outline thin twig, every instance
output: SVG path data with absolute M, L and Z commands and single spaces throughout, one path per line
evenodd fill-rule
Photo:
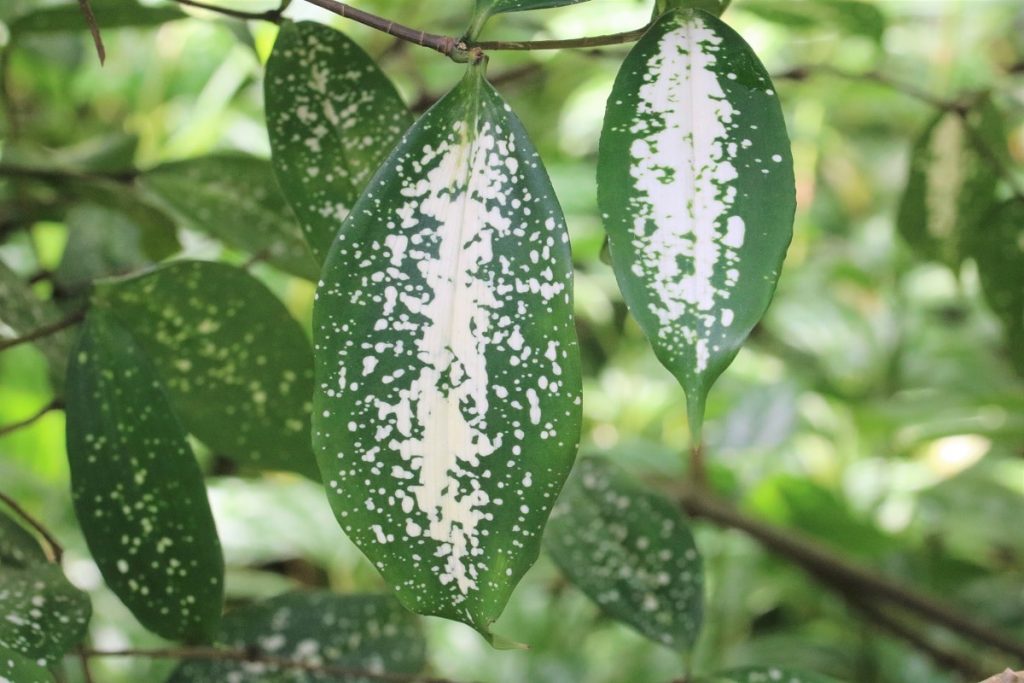
M 5 504 L 18 516 L 31 527 L 45 540 L 50 560 L 55 563 L 59 564 L 62 559 L 64 551 L 61 545 L 47 529 L 44 525 L 31 515 L 20 505 L 6 494 L 0 491 L 0 500 Z
M 81 11 L 91 34 L 101 66 L 105 63 L 106 53 L 99 26 L 93 11 L 89 0 L 78 0 Z
M 55 334 L 80 322 L 84 319 L 85 315 L 84 311 L 79 311 L 63 319 L 43 326 L 21 336 L 13 338 L 0 340 L 0 352 L 16 346 Z
M 196 0 L 173 0 L 173 1 L 186 6 L 222 14 L 222 15 L 238 19 L 265 21 L 273 23 L 279 23 L 282 21 L 281 10 L 277 9 L 260 12 L 248 12 L 219 6 L 210 4 Z
M 31 425 L 50 412 L 63 408 L 63 402 L 60 398 L 55 398 L 28 417 L 19 421 L 6 425 L 0 426 L 0 437 L 4 436 Z
M 256 652 L 205 647 L 184 647 L 180 648 L 150 649 L 132 649 L 105 651 L 88 649 L 82 651 L 86 658 L 111 657 L 136 657 L 140 658 L 217 661 L 264 664 L 271 667 L 317 673 L 348 678 L 361 678 L 387 683 L 457 683 L 449 679 L 413 674 L 378 672 L 276 657 Z

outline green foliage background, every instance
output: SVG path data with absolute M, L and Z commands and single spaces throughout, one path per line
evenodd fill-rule
M 992 88 L 1001 109 L 1017 179 L 1024 177 L 1024 6 L 1015 0 L 899 1 L 874 3 L 877 12 L 821 11 L 831 3 L 736 0 L 725 17 L 752 44 L 773 75 L 811 66 L 807 80 L 776 79 L 793 142 L 799 203 L 793 243 L 776 298 L 765 320 L 709 397 L 706 432 L 710 474 L 717 487 L 757 518 L 804 532 L 845 555 L 959 604 L 963 610 L 1024 638 L 1024 398 L 1024 382 L 1014 372 L 1004 330 L 980 294 L 978 270 L 970 260 L 957 271 L 917 256 L 898 235 L 896 217 L 913 141 L 934 117 L 934 108 L 888 86 L 813 70 L 819 64 L 857 73 L 875 70 L 945 98 Z M 107 29 L 107 66 L 100 68 L 85 31 L 26 33 L 8 51 L 3 161 L 118 171 L 224 151 L 268 155 L 260 76 L 277 28 L 205 15 L 148 28 Z M 605 99 L 625 48 L 492 55 L 489 72 L 525 124 L 544 158 L 567 216 L 576 265 L 576 308 L 585 372 L 583 453 L 607 453 L 649 483 L 670 490 L 683 474 L 687 432 L 682 390 L 657 361 L 621 302 L 611 270 L 600 258 L 603 234 L 596 205 L 595 158 Z M 696 524 L 708 585 L 705 625 L 692 665 L 701 672 L 761 662 L 805 668 L 859 683 L 942 683 L 962 680 L 854 613 L 838 598 L 740 534 Z M 543 557 L 520 586 L 495 630 L 531 644 L 528 651 L 495 651 L 465 626 L 426 618 L 433 671 L 462 681 L 669 681 L 683 670 L 679 657 L 604 616 Z M 326 586 L 342 592 L 387 590 L 378 576 L 341 533 L 318 486 L 294 475 L 236 478 L 222 460 L 198 447 L 228 565 L 229 605 L 298 586 Z M 40 516 L 67 546 L 67 574 L 93 596 L 92 643 L 99 648 L 157 645 L 105 588 L 85 548 L 71 508 L 61 412 L 0 440 L 0 487 Z M 144 249 L 118 253 L 102 233 L 112 220 L 94 209 L 54 222 L 44 213 L 26 231 L 1 225 L 0 259 L 25 278 L 44 271 L 71 275 L 41 280 L 37 291 L 68 306 L 81 294 L 82 278 L 144 266 Z M 335 24 L 375 55 L 411 106 L 420 109 L 458 81 L 464 67 L 296 3 L 289 14 Z M 570 8 L 500 16 L 481 38 L 522 39 L 600 34 L 642 25 L 649 19 L 649 2 L 597 0 Z M 0 353 L 0 425 L 26 417 L 53 397 L 46 361 L 39 350 L 26 345 Z M 461 33 L 471 1 L 366 0 L 358 6 L 443 35 Z M 260 262 L 251 268 L 308 328 L 313 285 Z M 97 679 L 109 683 L 160 680 L 171 664 L 141 660 L 94 660 Z M 186 256 L 240 263 L 248 258 L 199 233 L 179 233 Z M 97 264 L 82 275 L 81 250 L 63 259 L 70 234 L 79 229 L 98 233 Z M 16 210 L 0 179 L 0 219 Z M 275 5 L 240 1 L 231 6 L 257 11 Z M 1024 272 L 1006 286 L 1024 288 Z M 1012 664 L 993 656 L 993 671 Z

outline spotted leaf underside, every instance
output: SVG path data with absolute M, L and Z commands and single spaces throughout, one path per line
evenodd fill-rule
M 361 48 L 342 33 L 315 22 L 285 23 L 282 27 L 266 67 L 265 88 L 266 114 L 274 169 L 280 185 L 301 224 L 308 243 L 318 262 L 322 263 L 340 227 L 367 182 L 414 120 L 394 87 L 375 62 Z
M 795 193 L 790 147 L 780 106 L 767 73 L 749 46 L 730 27 L 703 11 L 682 10 L 665 13 L 629 53 L 615 81 L 606 112 L 598 166 L 599 200 L 609 238 L 614 270 L 628 306 L 650 340 L 660 361 L 675 375 L 686 391 L 692 432 L 699 437 L 707 391 L 733 358 L 770 303 L 792 233 Z
M 832 678 L 818 674 L 799 672 L 772 667 L 755 666 L 737 669 L 719 673 L 700 679 L 700 683 L 836 683 Z
M 67 389 L 67 446 L 75 511 L 90 550 L 106 582 L 144 626 L 167 639 L 204 642 L 215 636 L 222 606 L 224 564 L 200 469 L 154 368 L 131 334 L 106 312 L 94 310 L 88 316 L 69 365 Z
M 308 338 L 282 303 L 260 282 L 241 269 L 220 263 L 180 260 L 133 278 L 108 281 L 96 286 L 93 305 L 107 310 L 127 328 L 152 362 L 185 428 L 217 452 L 253 468 L 293 470 L 316 480 L 319 475 L 309 440 L 311 399 L 313 387 L 313 360 Z
M 167 683 L 221 683 L 227 681 L 282 683 L 370 683 L 381 680 L 381 676 L 407 674 L 411 678 L 425 667 L 426 644 L 419 621 L 390 596 L 368 595 L 338 595 L 323 591 L 287 593 L 229 612 L 224 618 L 218 642 L 232 649 L 256 652 L 268 658 L 277 658 L 353 671 L 349 675 L 283 670 L 268 664 L 218 661 L 197 661 L 184 663 L 177 668 Z M 358 671 L 367 671 L 378 676 L 358 676 Z
M 44 564 L 47 560 L 46 556 L 36 539 L 22 526 L 2 512 L 0 512 L 0 567 L 6 567 L 22 568 L 33 565 Z
M 586 458 L 580 461 L 553 511 L 545 536 L 545 548 L 571 581 L 614 618 L 628 624 L 652 640 L 677 649 L 691 648 L 700 630 L 703 610 L 703 582 L 702 563 L 686 521 L 677 507 L 667 500 L 647 491 L 606 460 Z
M 0 683 L 53 683 L 53 677 L 46 669 L 30 659 L 8 648 L 0 646 Z
M 5 649 L 38 663 L 55 664 L 84 636 L 91 614 L 91 605 L 88 596 L 69 583 L 57 565 L 46 564 L 25 568 L 0 567 L 0 658 Z
M 542 528 L 575 457 L 580 429 L 580 369 L 572 315 L 571 258 L 564 218 L 540 160 L 520 123 L 477 68 L 415 124 L 372 182 L 343 227 L 328 257 L 314 308 L 316 375 L 313 423 L 314 444 L 328 494 L 341 526 L 384 575 L 408 609 L 466 622 L 489 638 L 488 626 L 500 613 L 515 585 L 537 556 Z

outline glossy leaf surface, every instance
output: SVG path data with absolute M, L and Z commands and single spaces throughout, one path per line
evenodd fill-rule
M 768 75 L 748 45 L 723 22 L 701 11 L 674 11 L 663 15 L 629 53 L 616 79 L 609 101 L 601 140 L 598 173 L 599 200 L 609 237 L 614 269 L 627 304 L 651 342 L 659 359 L 679 379 L 687 394 L 691 430 L 699 434 L 707 391 L 732 359 L 769 304 L 792 233 L 795 193 L 791 153 L 781 109 Z
M 268 262 L 290 273 L 309 279 L 315 279 L 317 274 L 316 264 L 306 245 L 297 221 L 278 187 L 271 164 L 267 160 L 236 153 L 224 153 L 164 164 L 148 171 L 141 176 L 142 184 L 188 221 L 191 227 L 221 240 L 228 246 L 265 257 Z
M 200 469 L 154 368 L 131 334 L 106 313 L 94 310 L 88 317 L 69 366 L 67 389 L 67 444 L 75 512 L 92 554 L 107 584 L 145 627 L 170 640 L 206 641 L 217 632 L 223 598 L 223 560 Z
M 414 120 L 393 86 L 373 60 L 347 36 L 327 26 L 312 22 L 284 23 L 267 64 L 265 83 L 266 115 L 277 179 L 303 227 L 304 234 L 317 261 L 322 263 L 339 228 L 367 182 Z
M 243 270 L 223 264 L 180 260 L 134 278 L 106 282 L 96 287 L 94 305 L 107 309 L 127 327 L 151 360 L 184 427 L 216 451 L 245 464 L 263 468 L 293 470 L 314 478 L 319 477 L 309 440 L 309 415 L 313 384 L 312 357 L 308 339 L 286 308 L 264 285 Z
M 234 649 L 257 652 L 267 656 L 355 671 L 367 671 L 378 674 L 417 674 L 425 665 L 426 643 L 418 620 L 390 596 L 368 595 L 339 595 L 324 591 L 288 593 L 234 610 L 225 616 L 218 642 Z M 242 683 L 369 683 L 380 678 L 278 669 L 264 664 L 198 661 L 181 664 L 167 683 L 222 683 L 227 680 Z
M 602 459 L 586 458 L 580 461 L 554 509 L 545 536 L 545 548 L 571 581 L 611 616 L 631 626 L 652 640 L 679 649 L 691 648 L 700 630 L 703 610 L 703 578 L 702 563 L 686 521 L 675 504 L 644 489 L 611 463 Z
M 331 501 L 342 527 L 380 570 L 409 609 L 464 621 L 486 634 L 521 576 L 537 557 L 541 530 L 574 459 L 580 428 L 580 369 L 572 315 L 571 259 L 563 216 L 543 167 L 520 123 L 484 78 L 480 67 L 472 67 L 461 83 L 415 124 L 354 208 L 328 258 L 313 312 L 317 378 L 314 405 L 314 444 Z
M 7 649 L 37 662 L 55 663 L 84 636 L 91 614 L 91 605 L 87 595 L 70 584 L 56 564 L 45 564 L 21 569 L 0 566 L 0 650 Z

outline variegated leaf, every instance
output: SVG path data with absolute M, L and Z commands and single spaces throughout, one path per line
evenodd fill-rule
M 91 310 L 69 364 L 66 401 L 67 419 L 67 448 L 76 515 L 91 552 L 107 584 L 145 627 L 170 640 L 207 641 L 217 633 L 223 598 L 224 562 L 200 470 L 155 370 L 131 334 L 106 312 Z
M 703 578 L 702 563 L 686 521 L 676 505 L 638 485 L 610 462 L 596 458 L 585 458 L 580 461 L 555 507 L 545 535 L 545 548 L 571 581 L 613 617 L 631 626 L 652 640 L 679 649 L 689 648 L 694 644 L 700 629 L 703 610 Z
M 24 568 L 0 567 L 0 651 L 7 649 L 39 663 L 54 664 L 82 638 L 86 632 L 92 609 L 89 596 L 69 583 L 57 564 L 44 564 Z
M 520 122 L 484 78 L 482 66 L 472 66 L 462 82 L 417 122 L 382 168 L 350 215 L 328 257 L 313 312 L 317 382 L 314 404 L 314 444 L 331 501 L 342 527 L 380 570 L 409 609 L 463 621 L 486 635 L 519 579 L 537 557 L 541 530 L 574 459 L 580 430 L 580 369 L 572 315 L 572 267 L 565 221 L 545 171 Z
M 358 45 L 336 30 L 314 22 L 284 22 L 266 67 L 265 88 L 266 115 L 274 167 L 280 186 L 299 219 L 307 241 L 318 262 L 322 262 L 340 226 L 372 174 L 391 151 L 413 119 L 396 90 L 378 66 Z
M 692 433 L 699 438 L 707 391 L 730 362 L 770 302 L 790 239 L 795 208 L 795 190 L 790 149 L 781 109 L 767 73 L 749 46 L 730 27 L 703 11 L 689 10 L 665 13 L 629 53 L 617 77 L 608 104 L 600 148 L 598 175 L 599 199 L 609 236 L 613 265 L 626 302 L 650 340 L 659 359 L 678 378 L 686 392 Z
M 54 679 L 47 669 L 39 665 L 34 661 L 8 648 L 0 646 L 0 683 L 52 683 Z

